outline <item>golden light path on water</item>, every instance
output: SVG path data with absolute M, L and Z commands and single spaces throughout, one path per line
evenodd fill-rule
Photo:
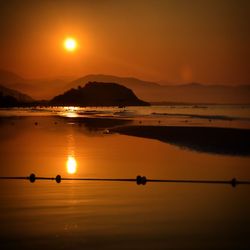
M 67 151 L 68 151 L 67 155 L 66 168 L 68 174 L 76 174 L 77 170 L 77 161 L 75 157 L 75 144 L 74 131 L 71 127 L 70 129 L 70 133 L 67 135 L 68 147 Z M 70 106 L 67 112 L 69 112 L 73 114 L 75 114 L 75 108 Z M 71 115 L 70 117 L 72 117 Z M 66 115 L 67 117 L 67 114 Z
M 68 174 L 75 174 L 77 171 L 77 162 L 74 156 L 70 155 L 69 154 L 67 161 L 66 166 L 67 164 L 67 170 Z

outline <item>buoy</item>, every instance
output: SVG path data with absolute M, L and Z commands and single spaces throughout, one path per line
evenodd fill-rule
M 36 177 L 34 173 L 32 173 L 31 175 L 30 173 L 29 179 L 31 183 L 34 183 L 36 179 Z
M 237 179 L 235 178 L 234 177 L 231 181 L 232 188 L 233 187 L 237 187 L 235 186 L 239 183 L 237 183 Z
M 136 178 L 136 181 L 137 185 L 142 185 L 140 184 L 145 185 L 147 181 L 147 179 L 144 175 L 142 178 L 139 174 Z
M 141 176 L 139 174 L 136 178 L 137 185 L 140 185 L 141 183 Z
M 144 185 L 146 184 L 147 180 L 147 179 L 144 175 L 141 179 L 141 184 Z
M 61 175 L 57 175 L 55 179 L 57 183 L 60 183 L 61 181 Z

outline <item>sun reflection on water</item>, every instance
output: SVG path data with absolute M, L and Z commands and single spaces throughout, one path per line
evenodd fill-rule
M 77 171 L 77 162 L 74 156 L 70 155 L 69 154 L 67 161 L 67 165 L 66 163 L 67 167 L 67 170 L 68 174 L 75 174 Z
M 63 115 L 70 118 L 77 117 L 78 115 L 77 116 L 77 112 L 79 108 L 80 107 L 71 106 L 67 106 L 63 107 L 64 110 Z

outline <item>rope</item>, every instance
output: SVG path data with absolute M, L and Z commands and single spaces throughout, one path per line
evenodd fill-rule
M 182 179 L 148 179 L 144 176 L 142 176 L 138 175 L 135 179 L 131 178 L 64 178 L 60 176 L 62 175 L 58 175 L 55 177 L 37 177 L 33 172 L 31 175 L 26 177 L 18 176 L 11 176 L 1 177 L 0 175 L 0 180 L 28 180 L 32 183 L 33 183 L 37 180 L 54 180 L 58 183 L 61 183 L 61 181 L 93 181 L 114 182 L 136 182 L 137 185 L 144 185 L 149 182 L 160 183 L 179 183 L 200 184 L 229 184 L 233 186 L 231 187 L 235 187 L 240 184 L 249 185 L 250 185 L 250 181 L 241 181 L 234 178 L 230 180 L 200 180 L 186 179 L 188 180 Z

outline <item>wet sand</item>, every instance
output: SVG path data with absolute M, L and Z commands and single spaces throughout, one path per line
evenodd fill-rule
M 159 140 L 160 141 L 197 151 L 204 152 L 220 154 L 233 155 L 250 156 L 250 130 L 248 129 L 225 128 L 217 127 L 205 127 L 177 126 L 122 126 L 124 127 L 113 128 L 110 132 L 117 133 L 127 135 Z

